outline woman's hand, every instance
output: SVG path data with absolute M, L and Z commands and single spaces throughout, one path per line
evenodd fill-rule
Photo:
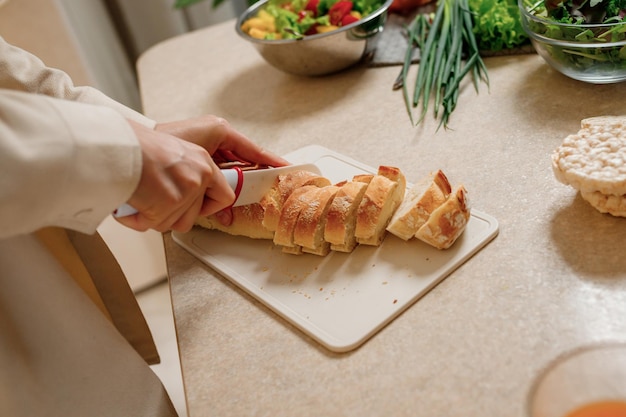
M 210 115 L 179 121 L 157 124 L 156 130 L 170 134 L 196 144 L 206 149 L 216 162 L 239 161 L 275 167 L 289 165 L 289 162 L 278 156 L 265 150 L 231 127 L 225 119 Z
M 225 119 L 211 115 L 204 116 L 178 121 L 158 124 L 155 128 L 157 131 L 164 132 L 196 144 L 202 147 L 208 151 L 216 163 L 239 161 L 256 165 L 276 167 L 289 165 L 289 162 L 278 156 L 265 150 L 231 127 Z M 226 209 L 216 212 L 216 218 L 226 227 L 232 223 L 232 209 L 228 206 Z
M 210 215 L 230 206 L 234 202 L 235 195 L 211 157 L 207 148 L 160 131 L 147 128 L 137 123 L 129 121 L 139 141 L 142 151 L 142 175 L 138 186 L 128 202 L 132 206 L 138 210 L 137 214 L 116 219 L 121 223 L 136 230 L 142 231 L 153 229 L 162 232 L 173 230 L 183 232 L 190 230 L 198 216 Z M 248 154 L 248 148 L 244 147 L 244 154 Z

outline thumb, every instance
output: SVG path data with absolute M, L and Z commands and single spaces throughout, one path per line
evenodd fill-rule
M 225 226 L 229 226 L 232 222 L 233 218 L 233 214 L 232 207 L 228 207 L 224 209 L 215 213 L 215 216 L 220 223 Z

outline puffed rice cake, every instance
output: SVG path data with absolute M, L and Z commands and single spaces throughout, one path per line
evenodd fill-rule
M 626 196 L 622 195 L 608 195 L 598 192 L 587 192 L 581 191 L 582 198 L 595 208 L 602 213 L 606 213 L 620 217 L 626 217 Z
M 587 195 L 597 192 L 609 196 L 621 196 L 626 194 L 626 116 L 601 116 L 584 119 L 581 123 L 581 128 L 578 133 L 567 136 L 561 144 L 552 155 L 552 165 L 555 176 L 561 182 L 574 187 Z

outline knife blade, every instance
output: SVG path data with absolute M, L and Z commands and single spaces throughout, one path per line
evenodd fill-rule
M 231 188 L 235 193 L 236 197 L 232 207 L 240 206 L 259 202 L 261 199 L 273 185 L 275 180 L 279 175 L 291 172 L 302 170 L 312 172 L 321 176 L 321 170 L 314 164 L 299 164 L 280 167 L 244 171 L 238 168 L 230 168 L 221 170 Z M 113 212 L 113 216 L 118 218 L 135 214 L 138 212 L 135 208 L 128 204 L 123 204 Z

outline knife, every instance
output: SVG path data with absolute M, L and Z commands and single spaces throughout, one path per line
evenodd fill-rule
M 321 176 L 321 170 L 314 164 L 301 164 L 281 167 L 252 170 L 245 171 L 237 167 L 220 170 L 226 179 L 228 184 L 235 193 L 235 201 L 232 205 L 232 207 L 240 206 L 259 202 L 262 198 L 272 186 L 277 176 L 285 173 L 302 170 L 312 172 Z M 113 212 L 113 217 L 122 217 L 136 214 L 137 210 L 129 204 L 123 204 Z

